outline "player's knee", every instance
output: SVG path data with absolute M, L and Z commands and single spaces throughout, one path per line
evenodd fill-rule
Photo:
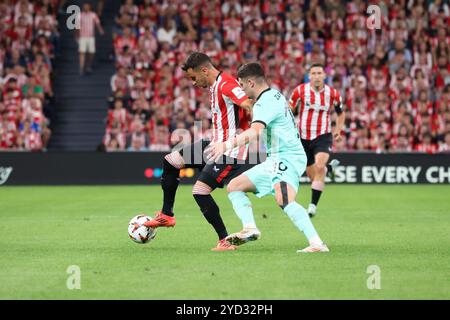
M 193 187 L 192 192 L 193 195 L 208 195 L 212 192 L 212 188 L 204 183 L 200 182 L 196 182 Z
M 165 156 L 163 162 L 163 167 L 164 171 L 175 171 L 179 170 L 184 167 L 184 162 L 183 158 L 179 152 L 175 151 Z
M 175 167 L 168 161 L 166 157 L 164 157 L 163 164 L 163 172 L 161 178 L 161 186 L 164 191 L 170 191 L 177 187 L 178 186 L 179 176 L 179 171 L 181 170 Z
M 232 179 L 228 184 L 227 187 L 227 191 L 228 193 L 236 191 L 240 191 L 239 188 L 239 184 L 236 179 Z
M 278 195 L 280 196 L 276 196 L 276 201 L 278 205 L 279 205 L 281 209 L 283 209 L 287 206 L 288 206 L 290 202 L 293 202 L 288 200 L 290 199 L 284 199 L 282 195 Z
M 172 159 L 174 156 L 175 158 L 175 152 L 171 152 L 173 153 L 166 154 L 164 157 L 164 160 L 167 161 L 171 161 L 169 160 Z M 171 162 L 167 162 L 169 163 Z
M 173 166 L 172 163 L 171 163 L 167 160 L 167 156 L 166 156 L 163 161 L 163 168 L 164 172 L 172 171 L 179 170 Z
M 315 172 L 316 172 L 320 174 L 324 174 L 326 169 L 326 165 L 321 163 L 316 163 L 315 166 Z

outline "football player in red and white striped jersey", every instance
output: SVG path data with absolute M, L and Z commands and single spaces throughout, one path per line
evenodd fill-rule
M 318 202 L 325 185 L 325 177 L 327 173 L 331 173 L 340 162 L 336 160 L 332 160 L 328 166 L 327 165 L 332 149 L 333 138 L 338 142 L 341 138 L 341 131 L 344 125 L 345 120 L 342 99 L 338 91 L 324 83 L 326 76 L 324 68 L 321 64 L 313 64 L 310 68 L 309 75 L 310 79 L 309 83 L 302 84 L 295 88 L 290 98 L 289 102 L 293 112 L 298 114 L 298 125 L 303 146 L 307 155 L 307 174 L 312 182 L 312 197 L 308 212 L 311 217 L 315 215 Z M 331 124 L 331 113 L 333 107 L 337 114 L 336 124 L 333 130 Z
M 249 168 L 243 164 L 247 158 L 248 146 L 236 147 L 228 151 L 220 161 L 208 162 L 203 153 L 211 141 L 201 140 L 184 147 L 165 156 L 163 163 L 163 174 L 161 180 L 161 185 L 164 193 L 162 210 L 158 212 L 154 219 L 144 224 L 149 227 L 171 227 L 175 225 L 175 219 L 173 209 L 175 196 L 179 181 L 179 173 L 181 168 L 199 168 L 201 172 L 193 188 L 193 195 L 206 219 L 214 228 L 219 238 L 219 242 L 213 251 L 233 250 L 237 248 L 226 239 L 228 234 L 219 212 L 219 208 L 210 194 L 216 188 L 221 188 L 229 181 Z M 205 53 L 193 52 L 187 59 L 182 69 L 191 80 L 194 86 L 209 89 L 213 127 L 213 142 L 225 142 L 250 127 L 250 114 L 254 102 L 246 96 L 236 79 L 230 75 L 220 71 L 214 67 L 210 59 Z

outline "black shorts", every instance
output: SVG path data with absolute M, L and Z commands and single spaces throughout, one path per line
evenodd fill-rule
M 186 168 L 195 168 L 201 170 L 198 180 L 208 185 L 213 189 L 217 188 L 221 188 L 230 181 L 252 167 L 247 161 L 224 156 L 216 162 L 207 162 L 203 152 L 211 142 L 207 140 L 200 140 L 185 147 L 180 150 L 180 153 L 183 157 Z
M 315 160 L 315 155 L 320 152 L 322 152 L 330 154 L 332 149 L 333 137 L 331 133 L 327 133 L 319 136 L 312 140 L 307 140 L 301 139 L 302 144 L 305 150 L 307 157 L 307 166 L 314 164 Z

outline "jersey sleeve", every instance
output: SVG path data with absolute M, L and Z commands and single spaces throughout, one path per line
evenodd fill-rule
M 276 119 L 278 115 L 276 107 L 270 103 L 270 101 L 265 100 L 267 101 L 258 102 L 254 105 L 253 110 L 253 114 L 252 123 L 258 122 L 263 124 L 267 127 L 270 123 Z
M 223 85 L 222 90 L 222 94 L 232 100 L 234 104 L 241 105 L 244 101 L 248 99 L 247 95 L 245 93 L 242 89 L 237 82 L 232 81 L 228 81 Z

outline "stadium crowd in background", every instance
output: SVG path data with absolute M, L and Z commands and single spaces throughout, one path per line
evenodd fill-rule
M 258 60 L 265 66 L 272 85 L 288 96 L 299 83 L 308 81 L 307 69 L 314 62 L 324 63 L 328 75 L 327 83 L 340 90 L 348 110 L 343 140 L 333 146 L 336 151 L 369 150 L 380 152 L 416 151 L 429 153 L 448 152 L 450 148 L 450 11 L 448 0 L 433 0 L 376 1 L 382 11 L 380 29 L 368 28 L 367 4 L 363 1 L 299 0 L 244 1 L 232 0 L 217 1 L 195 0 L 126 0 L 118 13 L 114 30 L 114 44 L 116 73 L 111 80 L 110 108 L 104 142 L 108 150 L 167 150 L 180 139 L 190 139 L 186 133 L 171 134 L 177 129 L 185 129 L 199 137 L 209 134 L 209 116 L 207 92 L 193 89 L 179 67 L 191 51 L 198 50 L 207 53 L 221 69 L 234 75 L 239 64 Z M 0 105 L 0 150 L 40 150 L 46 148 L 51 132 L 48 126 L 49 103 L 53 96 L 51 80 L 52 64 L 58 40 L 57 21 L 58 0 L 5 0 L 0 3 L 0 87 L 2 94 Z M 202 121 L 202 127 L 194 126 L 194 120 Z
M 0 105 L 0 150 L 29 151 L 37 151 L 45 149 L 50 138 L 51 132 L 47 115 L 52 113 L 50 107 L 53 96 L 51 79 L 52 65 L 58 41 L 58 32 L 56 16 L 58 8 L 58 1 L 52 0 L 30 1 L 26 0 L 8 1 L 0 1 L 0 88 L 1 92 Z
M 168 149 L 177 140 L 168 138 L 175 129 L 199 130 L 193 126 L 195 120 L 208 119 L 207 92 L 193 89 L 183 76 L 179 67 L 190 52 L 197 50 L 207 53 L 221 69 L 234 74 L 238 65 L 252 61 L 260 61 L 265 66 L 272 85 L 288 96 L 299 83 L 308 81 L 307 68 L 314 62 L 324 63 L 328 75 L 327 83 L 340 90 L 347 108 L 346 128 L 341 142 L 334 144 L 335 151 L 368 150 L 379 152 L 393 152 L 414 151 L 433 153 L 450 150 L 450 23 L 449 6 L 446 1 L 378 1 L 381 11 L 381 28 L 372 30 L 367 27 L 367 4 L 363 1 L 306 1 L 302 0 L 242 1 L 232 0 L 220 1 L 189 0 L 185 1 L 126 0 L 117 16 L 114 40 L 117 73 L 112 78 L 109 117 L 104 141 L 108 150 L 129 150 Z M 207 134 L 208 121 L 203 121 L 202 134 Z

